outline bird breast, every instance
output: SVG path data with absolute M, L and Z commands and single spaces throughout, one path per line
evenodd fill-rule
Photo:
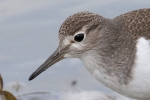
M 135 62 L 132 69 L 132 78 L 129 82 L 128 84 L 120 84 L 118 81 L 117 77 L 112 75 L 107 74 L 107 69 L 105 69 L 102 67 L 106 65 L 101 61 L 100 57 L 92 52 L 84 55 L 81 59 L 88 71 L 99 81 L 106 86 L 119 93 L 126 96 L 137 99 L 142 100 L 150 100 L 150 95 L 148 95 L 150 92 L 150 78 L 149 80 L 150 74 L 150 41 L 142 37 L 143 38 L 139 38 L 136 45 L 137 52 L 136 53 Z M 109 67 L 111 67 L 110 65 Z

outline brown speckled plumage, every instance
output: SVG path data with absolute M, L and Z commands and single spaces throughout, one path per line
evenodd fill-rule
M 139 10 L 131 11 L 131 12 L 124 14 L 121 15 L 115 18 L 115 20 L 120 19 L 118 18 L 123 18 L 125 27 L 124 31 L 126 32 L 124 33 L 128 33 L 130 32 L 132 34 L 133 38 L 137 39 L 138 37 L 143 36 L 147 38 L 148 39 L 150 39 L 150 9 L 141 9 Z
M 148 30 L 150 29 L 150 9 L 139 9 L 141 10 L 137 10 L 126 13 L 119 16 L 113 19 L 114 20 L 122 19 L 121 20 L 125 22 L 121 24 L 125 24 L 123 25 L 127 26 L 125 30 L 125 31 L 129 31 L 129 29 L 131 33 L 132 32 L 135 37 L 141 36 L 142 34 L 146 34 L 147 32 L 142 33 L 143 31 Z M 96 25 L 103 21 L 105 18 L 97 14 L 96 14 L 89 12 L 81 12 L 77 13 L 73 15 L 66 19 L 64 23 L 61 26 L 59 31 L 60 35 L 73 35 L 73 34 L 84 26 L 90 24 Z M 147 34 L 149 37 L 150 39 L 150 34 Z
M 72 35 L 84 26 L 89 24 L 94 25 L 99 24 L 103 19 L 104 18 L 96 14 L 89 12 L 80 12 L 78 13 L 77 13 L 71 16 L 65 20 L 65 21 L 61 26 L 59 31 L 60 35 Z

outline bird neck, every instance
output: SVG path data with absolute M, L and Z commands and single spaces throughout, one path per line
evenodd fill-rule
M 105 26 L 101 29 L 104 30 L 99 40 L 92 49 L 87 51 L 83 54 L 82 55 L 81 59 L 84 64 L 86 67 L 91 73 L 93 76 L 95 73 L 95 69 L 100 72 L 102 76 L 105 75 L 113 79 L 112 77 L 116 77 L 112 81 L 116 83 L 123 84 L 128 84 L 132 77 L 131 73 L 133 64 L 134 64 L 135 51 L 136 51 L 134 47 L 135 47 L 135 44 L 132 39 L 128 39 L 128 43 L 125 42 L 127 38 L 125 37 L 121 37 L 121 34 L 124 34 L 120 31 L 119 31 L 121 27 L 110 20 L 109 19 L 107 23 L 106 21 L 106 26 Z M 108 22 L 112 24 L 107 25 Z M 110 27 L 111 25 L 111 29 Z M 124 44 L 125 43 L 127 44 Z

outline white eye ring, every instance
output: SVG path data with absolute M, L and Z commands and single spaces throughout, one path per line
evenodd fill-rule
M 86 37 L 86 34 L 83 32 L 79 32 L 75 34 L 74 37 L 74 41 L 79 42 L 83 41 Z

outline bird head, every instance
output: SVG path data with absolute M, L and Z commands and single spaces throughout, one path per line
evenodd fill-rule
M 73 15 L 66 19 L 64 23 L 61 26 L 59 32 L 59 45 L 55 52 L 34 72 L 30 77 L 29 80 L 31 80 L 33 79 L 48 68 L 59 61 L 65 58 L 81 58 L 86 52 L 87 51 L 91 50 L 96 45 L 98 41 L 100 36 L 99 32 L 100 32 L 102 27 L 101 23 L 102 23 L 104 19 L 103 17 L 93 13 L 89 12 L 80 12 Z

